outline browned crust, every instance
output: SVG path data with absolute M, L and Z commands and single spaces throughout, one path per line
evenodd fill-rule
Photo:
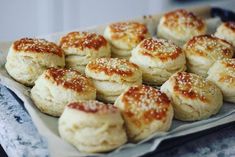
M 225 66 L 225 70 L 220 74 L 220 77 L 218 81 L 221 82 L 226 82 L 231 84 L 231 85 L 235 83 L 235 78 L 233 74 L 235 74 L 235 60 L 234 58 L 232 59 L 224 59 L 220 62 Z
M 235 58 L 232 59 L 224 59 L 222 60 L 222 64 L 226 66 L 225 67 L 229 68 L 233 68 L 235 72 Z
M 61 58 L 64 54 L 63 50 L 54 43 L 47 41 L 43 39 L 24 38 L 23 38 L 19 40 L 18 40 L 13 43 L 13 49 L 17 51 L 15 52 L 23 52 L 40 53 L 51 53 L 60 56 Z
M 205 25 L 204 21 L 195 15 L 191 12 L 189 12 L 183 9 L 179 9 L 174 11 L 169 12 L 164 15 L 165 20 L 163 24 L 167 27 L 171 28 L 180 27 L 183 25 L 183 26 L 187 27 L 191 27 L 195 28 L 200 31 L 204 29 Z M 185 19 L 184 22 L 185 23 L 179 23 L 178 19 Z
M 98 50 L 100 48 L 107 45 L 108 43 L 105 38 L 101 35 L 99 35 L 94 33 L 84 32 L 70 32 L 65 36 L 61 38 L 59 46 L 64 49 L 71 48 L 80 48 L 78 49 L 82 50 L 86 48 Z
M 170 105 L 170 101 L 166 94 L 161 92 L 158 90 L 152 87 L 143 85 L 138 85 L 140 86 L 134 86 L 129 88 L 129 90 L 124 93 L 121 100 L 124 104 L 124 115 L 130 119 L 137 127 L 141 127 L 141 123 L 147 124 L 155 120 L 162 120 L 164 121 L 167 115 L 167 112 Z
M 235 32 L 235 22 L 229 21 L 231 22 L 226 22 L 225 21 L 224 26 L 230 29 L 234 32 Z
M 220 50 L 221 54 L 224 56 L 231 56 L 229 55 L 233 54 L 233 49 L 231 44 L 225 40 L 218 38 L 212 35 L 199 35 L 194 37 L 188 41 L 185 48 L 193 50 L 194 51 L 189 51 L 201 56 L 202 56 L 206 55 L 204 51 L 199 50 L 195 48 L 197 44 L 205 47 L 206 54 L 207 53 L 212 53 L 216 50 Z M 227 44 L 229 46 L 225 46 L 221 43 Z M 186 52 L 188 52 L 187 49 Z M 214 48 L 216 47 L 217 49 Z
M 114 23 L 109 25 L 112 34 L 111 37 L 113 39 L 118 39 L 122 38 L 127 35 L 126 33 L 128 32 L 132 34 L 134 37 L 135 35 L 138 42 L 139 40 L 139 42 L 146 38 L 147 33 L 148 35 L 148 30 L 146 26 L 143 24 L 136 22 L 117 22 L 119 23 Z
M 233 82 L 235 82 L 235 77 L 229 75 L 223 74 L 222 74 L 219 79 L 218 81 L 220 82 L 224 82 L 222 83 L 226 82 L 231 84 L 231 86 Z M 231 88 L 232 88 L 233 87 L 231 87 Z
M 175 77 L 174 75 L 175 83 L 173 88 L 175 92 L 180 94 L 182 96 L 188 99 L 192 99 L 193 100 L 198 99 L 202 101 L 203 102 L 208 102 L 208 101 L 205 96 L 200 94 L 194 87 L 206 88 L 206 82 L 201 80 L 199 77 L 199 76 L 189 73 L 185 72 L 179 72 Z
M 101 102 L 95 100 L 91 100 L 89 101 L 77 102 L 73 102 L 67 105 L 67 107 L 73 109 L 84 112 L 89 113 L 95 113 L 100 112 L 104 113 L 113 112 L 118 112 L 118 111 L 117 107 L 114 106 L 110 104 L 105 104 Z
M 61 85 L 65 88 L 67 89 L 71 89 L 77 92 L 81 92 L 85 91 L 89 89 L 91 90 L 95 90 L 95 88 L 90 80 L 84 76 L 81 75 L 78 71 L 70 69 L 56 68 L 51 68 L 46 71 L 46 78 L 52 79 L 57 85 Z
M 91 61 L 87 66 L 88 69 L 92 71 L 97 73 L 102 72 L 109 76 L 116 74 L 122 76 L 131 76 L 136 72 L 134 71 L 139 69 L 137 65 L 133 63 L 128 62 L 126 59 L 112 58 L 98 58 L 98 59 Z
M 170 43 L 164 40 L 152 39 L 146 39 L 141 43 L 140 48 L 142 48 L 144 49 L 139 52 L 146 56 L 152 57 L 156 57 L 163 61 L 170 59 L 174 60 L 175 59 L 181 54 L 183 53 L 180 47 L 177 46 L 172 43 Z

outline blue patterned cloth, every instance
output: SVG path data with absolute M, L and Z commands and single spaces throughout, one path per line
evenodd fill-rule
M 41 137 L 37 131 L 29 115 L 25 110 L 22 104 L 22 102 L 18 102 L 12 94 L 6 88 L 1 85 L 0 86 L 0 142 L 2 146 L 8 155 L 10 157 L 44 157 L 49 156 L 48 153 L 47 143 L 46 140 Z

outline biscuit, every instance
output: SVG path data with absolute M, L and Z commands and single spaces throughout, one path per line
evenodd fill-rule
M 200 36 L 196 36 L 191 39 L 184 45 L 183 50 L 184 51 L 186 55 L 187 67 L 188 71 L 202 76 L 205 77 L 207 76 L 207 72 L 214 62 L 219 59 L 228 58 L 232 58 L 232 57 L 234 53 L 233 48 L 231 44 L 224 40 L 211 35 L 202 35 Z
M 82 101 L 69 103 L 65 108 L 64 112 L 59 119 L 59 132 L 61 137 L 67 141 L 75 146 L 79 151 L 92 153 L 99 152 L 105 152 L 110 151 L 124 144 L 127 140 L 126 133 L 124 127 L 124 122 L 122 118 L 119 110 L 114 106 L 110 104 L 106 104 L 92 100 L 87 101 Z
M 118 58 L 124 58 L 128 59 L 129 58 L 131 54 L 131 50 L 137 46 L 142 40 L 149 37 L 150 35 L 146 26 L 145 25 L 138 22 L 131 21 L 133 22 L 120 22 L 111 24 L 106 27 L 104 33 L 105 38 L 111 43 L 111 46 L 112 56 Z
M 167 95 L 156 89 L 152 87 L 144 85 L 139 85 L 137 86 L 133 86 L 129 88 L 118 97 L 114 105 L 118 107 L 120 110 L 124 119 L 127 131 L 127 134 L 130 141 L 137 142 L 146 138 L 150 136 L 155 133 L 168 131 L 171 125 L 173 116 L 173 109 L 170 100 Z
M 181 49 L 181 48 L 170 42 L 163 39 L 158 39 L 150 38 L 148 39 L 144 39 L 137 47 L 133 49 L 130 61 L 136 64 L 141 68 L 143 75 L 143 79 L 144 83 L 155 85 L 160 85 L 167 81 L 171 75 L 175 73 L 175 72 L 184 71 L 186 70 L 186 62 L 185 55 Z
M 235 60 L 234 58 L 232 59 L 227 59 L 217 60 L 211 67 L 208 72 L 208 76 L 207 79 L 211 81 L 217 85 L 221 90 L 223 94 L 225 102 L 226 101 L 227 101 L 235 103 Z
M 61 38 L 60 41 L 59 46 L 63 49 L 65 53 L 65 57 L 66 67 L 69 68 L 75 69 L 84 74 L 85 68 L 89 61 L 90 61 L 96 58 L 106 57 L 110 57 L 111 55 L 111 51 L 110 46 L 107 40 L 101 35 L 95 34 L 96 33 L 80 32 L 71 32 Z
M 234 48 L 235 46 L 235 22 L 224 22 L 226 23 L 222 23 L 217 29 L 215 33 L 215 36 L 219 38 L 223 39 L 229 42 L 233 45 Z
M 191 12 L 189 12 L 183 9 L 177 9 L 179 10 L 172 11 L 165 14 L 164 14 L 160 20 L 157 31 L 157 36 L 161 38 L 167 39 L 172 41 L 179 46 L 183 46 L 185 42 L 192 38 L 194 36 L 201 35 L 206 33 L 207 27 L 204 21 L 195 15 Z
M 128 61 L 124 59 L 114 58 L 98 58 L 88 63 L 85 70 L 86 76 L 90 78 L 93 82 L 97 90 L 97 98 L 102 101 L 113 103 L 118 96 L 127 88 L 133 85 L 138 85 L 142 83 L 142 73 L 138 66 L 136 64 L 128 62 Z
M 161 87 L 161 91 L 165 92 L 171 100 L 174 110 L 174 118 L 184 121 L 192 121 L 205 119 L 215 114 L 219 111 L 222 106 L 223 102 L 223 98 L 222 94 L 220 90 L 213 82 L 209 81 L 198 75 L 190 73 L 182 72 L 178 72 L 170 77 L 170 79 L 164 83 Z
M 56 117 L 61 115 L 64 109 L 65 105 L 66 105 L 70 102 L 82 100 L 92 100 L 96 98 L 96 90 L 93 84 L 89 79 L 84 76 L 83 76 L 78 72 L 79 71 L 68 69 L 51 68 L 47 70 L 36 80 L 35 85 L 31 90 L 31 97 L 38 109 L 42 112 Z
M 42 74 L 45 69 L 52 67 L 64 67 L 65 63 L 64 54 L 63 50 L 60 48 L 55 44 L 51 42 L 49 42 L 43 39 L 23 38 L 22 39 L 15 41 L 11 46 L 8 53 L 6 62 L 5 67 L 8 73 L 17 81 L 25 85 L 29 86 L 33 86 L 36 79 Z

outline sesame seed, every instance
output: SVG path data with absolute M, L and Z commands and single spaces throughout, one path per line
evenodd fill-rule
M 209 94 L 214 95 L 216 91 L 214 86 L 205 79 L 202 77 L 195 74 L 183 72 L 179 72 L 175 75 L 173 75 L 173 77 L 175 81 L 174 88 L 173 86 L 174 90 L 175 91 L 183 96 L 191 99 L 195 99 L 197 98 L 202 101 L 208 101 L 206 96 L 208 93 L 209 90 L 210 92 L 211 93 Z
M 65 69 L 51 68 L 47 70 L 46 73 L 45 77 L 52 79 L 57 85 L 61 85 L 66 88 L 68 88 L 74 90 L 78 92 L 90 91 L 94 91 L 95 89 L 93 85 L 89 80 L 89 79 L 79 73 L 78 71 L 70 69 Z
M 60 57 L 64 55 L 64 54 L 63 50 L 58 47 L 55 43 L 50 42 L 43 39 L 24 38 L 23 38 L 19 40 L 18 40 L 13 43 L 13 48 L 19 52 L 23 52 L 21 51 L 27 52 L 44 53 L 51 53 L 60 56 Z
M 113 58 L 98 58 L 88 63 L 87 67 L 92 70 L 99 72 L 101 72 L 101 71 L 108 75 L 117 74 L 123 76 L 123 77 L 131 75 L 137 71 L 139 71 L 139 67 L 136 64 L 132 63 L 131 63 L 125 59 Z
M 232 45 L 224 40 L 218 38 L 212 35 L 199 35 L 201 36 L 196 36 L 187 42 L 185 50 L 186 53 L 192 53 L 200 55 L 206 56 L 212 60 L 214 60 L 232 57 L 233 53 L 233 49 Z
M 102 35 L 94 34 L 96 33 L 82 32 L 72 32 L 70 33 L 69 33 L 65 36 L 61 38 L 60 43 L 60 47 L 64 49 L 71 48 L 69 47 L 77 48 L 81 50 L 88 48 L 97 50 L 101 47 L 106 46 L 108 42 L 106 40 Z
M 165 117 L 167 111 L 170 104 L 170 101 L 166 95 L 158 90 L 152 87 L 143 85 L 138 85 L 140 86 L 134 86 L 130 88 L 129 89 L 129 90 L 125 92 L 122 98 L 123 103 L 124 102 L 126 110 L 125 111 L 129 113 L 133 113 L 136 117 L 140 118 L 142 117 L 146 118 L 150 121 L 156 119 L 161 119 Z
M 147 27 L 143 24 L 136 22 L 117 22 L 119 23 L 114 23 L 108 26 L 110 28 L 112 36 L 111 34 L 111 36 L 112 38 L 117 39 L 128 37 L 127 40 L 132 41 L 136 41 L 136 43 L 138 43 L 144 39 L 148 36 L 148 31 Z
M 98 112 L 101 113 L 111 113 L 118 112 L 118 109 L 114 106 L 111 104 L 105 104 L 101 102 L 94 100 L 90 100 L 86 101 L 83 101 L 70 103 L 68 106 L 70 108 L 75 109 L 81 111 L 91 113 L 89 112 L 94 113 Z
M 197 30 L 199 31 L 203 29 L 205 24 L 203 20 L 196 16 L 191 12 L 189 12 L 183 9 L 179 9 L 179 10 L 172 11 L 165 14 L 164 16 L 165 20 L 164 21 L 164 25 L 170 28 L 175 28 L 173 29 L 179 32 L 190 32 L 192 30 Z

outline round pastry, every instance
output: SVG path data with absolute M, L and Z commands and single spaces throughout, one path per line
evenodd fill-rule
M 184 45 L 183 50 L 186 54 L 187 66 L 188 71 L 205 77 L 207 76 L 207 72 L 208 70 L 216 60 L 224 58 L 232 58 L 234 52 L 233 49 L 232 45 L 224 40 L 223 40 L 211 35 L 202 35 L 200 36 L 196 36 L 191 39 Z
M 107 102 L 113 103 L 120 94 L 127 88 L 133 85 L 138 85 L 142 83 L 142 73 L 138 66 L 136 64 L 128 62 L 128 61 L 124 59 L 114 58 L 98 58 L 88 63 L 86 67 L 85 72 L 87 77 L 91 78 L 97 90 L 97 98 L 100 100 Z
M 95 153 L 96 152 L 106 152 L 114 149 L 126 143 L 127 139 L 126 133 L 124 127 L 124 122 L 122 118 L 119 110 L 114 106 L 110 104 L 105 104 L 101 102 L 92 100 L 88 101 L 82 101 L 69 103 L 65 108 L 64 112 L 59 119 L 59 132 L 61 137 L 67 141 L 75 146 L 79 151 Z
M 167 81 L 170 76 L 176 72 L 183 71 L 186 69 L 186 63 L 185 56 L 183 52 L 180 47 L 179 47 L 174 44 L 163 39 L 144 39 L 137 47 L 133 49 L 130 61 L 138 65 L 141 69 L 143 73 L 143 81 L 148 84 L 156 85 L 160 85 Z
M 234 48 L 235 46 L 235 22 L 224 22 L 226 23 L 222 23 L 217 29 L 215 35 L 217 37 L 225 40 L 229 42 L 233 45 Z
M 127 131 L 128 138 L 132 141 L 136 142 L 144 139 L 155 133 L 160 132 L 164 132 L 168 131 L 171 125 L 173 116 L 173 109 L 170 100 L 165 93 L 163 93 L 157 89 L 149 86 L 141 85 L 133 86 L 128 89 L 119 96 L 116 101 L 114 105 L 118 107 L 120 110 L 124 119 Z
M 223 103 L 223 99 L 222 94 L 219 88 L 213 83 L 209 81 L 198 75 L 190 73 L 182 72 L 178 72 L 171 76 L 168 81 L 167 81 L 162 85 L 161 90 L 167 94 L 171 99 L 174 110 L 174 118 L 184 121 L 192 121 L 205 119 L 217 113 L 220 109 Z
M 119 23 L 114 23 L 107 26 L 104 32 L 104 35 L 107 40 L 111 43 L 111 47 L 112 55 L 113 57 L 122 58 L 129 58 L 131 54 L 131 50 L 137 46 L 139 42 L 140 42 L 144 39 L 150 36 L 147 28 L 145 25 L 137 22 L 117 22 Z
M 69 69 L 67 69 L 51 68 L 47 70 L 35 81 L 35 85 L 31 90 L 31 97 L 35 104 L 41 112 L 54 116 L 59 116 L 61 115 L 63 111 L 65 106 L 70 102 L 81 100 L 92 100 L 96 98 L 96 90 L 93 84 L 89 79 L 84 76 L 81 75 L 78 71 Z
M 221 90 L 223 94 L 224 98 L 224 100 L 235 103 L 235 59 L 222 59 L 224 60 L 219 60 L 215 62 L 208 72 L 208 76 L 207 79 L 215 83 Z
M 163 38 L 170 40 L 171 40 L 178 45 L 181 46 L 188 40 L 194 36 L 205 34 L 207 29 L 205 22 L 191 12 L 189 12 L 183 9 L 179 9 L 179 10 L 172 11 L 165 14 L 163 16 L 160 20 L 158 27 L 157 32 L 158 37 Z
M 96 33 L 80 32 L 73 32 L 69 33 L 65 36 L 61 38 L 59 46 L 64 50 L 65 54 L 66 67 L 78 70 L 79 71 L 84 74 L 85 68 L 89 61 L 96 58 L 106 57 L 110 57 L 111 53 L 110 45 L 109 44 L 105 38 L 101 35 L 95 34 Z
M 17 81 L 25 85 L 30 86 L 34 85 L 35 80 L 43 73 L 43 71 L 50 67 L 64 67 L 65 63 L 64 54 L 63 50 L 60 48 L 55 44 L 42 39 L 22 38 L 22 39 L 15 41 L 11 46 L 8 53 L 7 60 L 5 67 L 8 73 Z

